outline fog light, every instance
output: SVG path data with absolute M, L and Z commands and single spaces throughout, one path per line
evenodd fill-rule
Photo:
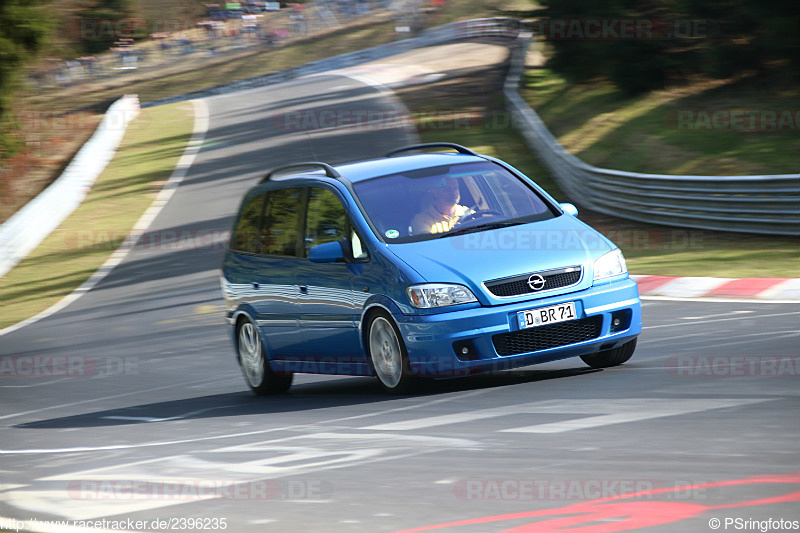
M 457 357 L 459 360 L 466 361 L 475 360 L 479 358 L 474 346 L 472 340 L 465 340 L 453 343 L 453 347 Z
M 611 317 L 610 333 L 614 333 L 625 330 L 629 328 L 632 314 L 630 309 L 625 309 L 623 310 L 615 311 Z

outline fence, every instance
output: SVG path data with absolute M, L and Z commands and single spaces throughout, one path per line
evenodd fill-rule
M 106 166 L 116 150 L 123 136 L 128 123 L 138 112 L 139 102 L 137 97 L 128 95 L 121 98 L 111 105 L 92 137 L 83 146 L 60 176 L 53 183 L 0 226 L 0 278 L 4 275 L 29 253 L 56 228 L 78 207 L 97 178 Z
M 113 52 L 66 61 L 51 59 L 48 66 L 31 73 L 28 77 L 29 90 L 41 94 L 60 90 L 64 87 L 95 83 L 132 83 L 141 78 L 181 72 L 192 66 L 197 68 L 259 53 L 268 53 L 275 48 L 303 39 L 346 28 L 356 28 L 421 14 L 421 0 L 369 0 L 356 3 L 342 3 L 314 1 L 256 15 L 254 21 L 235 18 L 224 20 L 213 20 L 208 16 L 198 18 L 158 19 L 144 19 L 130 18 L 115 20 L 99 18 L 74 19 L 69 21 L 68 30 L 74 37 L 84 38 L 97 36 L 131 40 L 131 45 L 115 47 Z M 133 42 L 137 34 L 149 34 L 151 38 Z
M 202 90 L 143 103 L 143 107 L 162 105 L 174 102 L 206 97 L 260 87 L 283 82 L 301 77 L 354 66 L 423 47 L 435 45 L 459 39 L 486 37 L 491 38 L 516 39 L 520 33 L 520 24 L 518 20 L 507 18 L 488 18 L 457 22 L 423 31 L 418 37 L 397 41 L 371 48 L 328 58 L 258 76 L 228 83 Z

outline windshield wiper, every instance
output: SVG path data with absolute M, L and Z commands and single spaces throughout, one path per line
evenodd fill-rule
M 437 238 L 448 237 L 489 230 L 502 228 L 522 224 L 525 222 L 513 221 L 505 221 L 503 222 L 498 222 L 482 224 L 455 229 L 449 231 L 438 235 Z

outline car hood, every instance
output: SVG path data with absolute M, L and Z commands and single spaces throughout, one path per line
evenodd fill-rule
M 594 260 L 614 248 L 613 244 L 601 234 L 572 216 L 563 215 L 553 219 L 503 228 L 411 243 L 389 245 L 389 250 L 415 270 L 427 282 L 458 283 L 468 286 L 484 304 L 507 303 L 515 298 L 499 299 L 488 292 L 482 284 L 487 281 L 541 271 L 579 265 L 583 267 L 583 277 L 578 285 L 564 290 L 568 292 L 584 289 L 592 285 Z M 530 299 L 537 295 L 527 294 L 516 298 L 520 300 Z M 541 296 L 553 296 L 553 292 L 549 291 Z

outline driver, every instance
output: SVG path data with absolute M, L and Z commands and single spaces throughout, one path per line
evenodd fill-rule
M 458 204 L 460 197 L 460 193 L 458 181 L 452 177 L 439 178 L 437 185 L 429 190 L 430 197 L 426 199 L 423 210 L 414 217 L 411 222 L 412 234 L 441 233 L 451 230 L 461 217 L 466 215 L 471 211 L 468 207 Z

